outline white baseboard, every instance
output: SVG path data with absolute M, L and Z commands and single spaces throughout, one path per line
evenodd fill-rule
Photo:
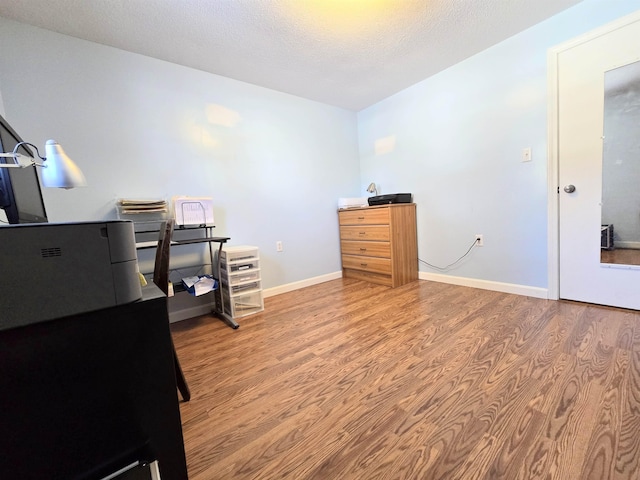
M 628 241 L 615 241 L 614 245 L 615 245 L 616 248 L 629 249 L 640 249 L 640 242 Z
M 544 288 L 484 280 L 462 277 L 458 277 L 434 273 L 424 272 L 419 272 L 419 278 L 425 280 L 483 289 L 539 298 L 548 299 L 548 289 Z
M 285 293 L 318 284 L 337 279 L 342 278 L 342 271 L 336 272 L 306 279 L 301 281 L 291 283 L 263 290 L 263 296 L 265 298 Z
M 336 272 L 307 279 L 263 290 L 263 297 L 265 298 L 300 289 L 309 286 L 341 278 L 342 276 L 342 271 Z M 185 308 L 178 308 L 169 312 L 169 319 L 170 323 L 176 322 L 211 313 L 214 307 L 214 303 L 207 303 Z
M 458 277 L 426 272 L 419 272 L 419 279 L 483 289 L 546 299 L 548 298 L 548 290 L 545 288 L 535 287 L 476 279 L 463 277 Z M 263 290 L 263 297 L 265 298 L 289 292 L 314 285 L 337 279 L 342 278 L 342 271 L 331 273 Z M 214 304 L 203 304 L 192 307 L 176 310 L 169 313 L 169 318 L 171 323 L 211 313 Z

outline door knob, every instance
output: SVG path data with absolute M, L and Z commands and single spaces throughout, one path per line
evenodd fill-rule
M 577 188 L 573 185 L 571 184 L 564 186 L 564 191 L 567 193 L 573 193 L 576 189 Z

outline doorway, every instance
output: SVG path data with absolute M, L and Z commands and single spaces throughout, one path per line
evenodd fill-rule
M 609 180 L 615 177 L 639 186 L 635 190 L 640 191 L 640 143 L 620 149 L 624 134 L 633 141 L 640 136 L 626 127 L 621 129 L 619 120 L 631 111 L 632 125 L 636 114 L 640 115 L 640 100 L 633 99 L 634 91 L 640 93 L 640 76 L 635 78 L 633 72 L 640 71 L 640 11 L 550 50 L 549 55 L 549 85 L 550 97 L 549 122 L 549 298 L 566 299 L 640 310 L 640 266 L 631 262 L 609 260 L 615 256 L 602 254 L 615 251 L 615 222 L 622 228 L 622 210 L 627 209 L 629 218 L 640 226 L 640 198 L 620 197 L 619 193 L 627 189 L 622 183 L 611 186 Z M 638 174 L 637 181 L 629 177 L 636 169 Z M 629 247 L 635 243 L 630 241 L 623 244 Z

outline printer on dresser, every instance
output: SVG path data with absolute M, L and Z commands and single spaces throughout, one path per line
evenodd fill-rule
M 377 206 L 339 210 L 340 241 L 341 245 L 343 276 L 347 278 L 355 278 L 393 287 L 397 287 L 418 279 L 417 231 L 416 222 L 416 205 L 412 203 L 397 203 Z

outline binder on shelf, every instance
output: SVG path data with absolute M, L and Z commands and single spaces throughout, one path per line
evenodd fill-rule
M 182 196 L 173 198 L 173 205 L 175 221 L 176 226 L 212 226 L 214 223 L 213 208 L 213 201 L 211 197 L 193 197 Z

